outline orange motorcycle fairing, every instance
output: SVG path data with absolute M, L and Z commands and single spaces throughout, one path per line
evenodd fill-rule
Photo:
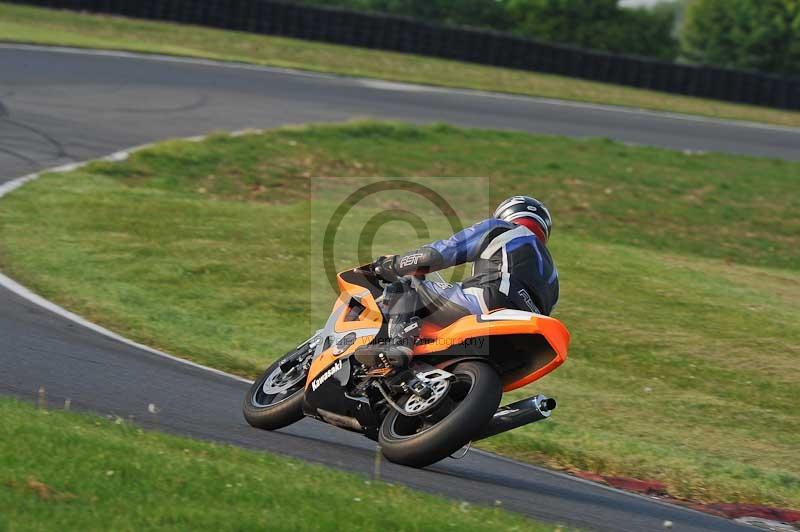
M 466 316 L 443 328 L 423 327 L 418 345 L 414 349 L 414 356 L 445 356 L 450 360 L 456 351 L 465 354 L 485 356 L 494 362 L 499 367 L 505 392 L 522 387 L 543 377 L 558 367 L 566 360 L 570 336 L 565 326 L 558 319 L 519 310 L 501 309 L 486 314 Z
M 492 361 L 499 371 L 505 392 L 520 388 L 541 378 L 557 368 L 566 360 L 570 336 L 565 326 L 555 318 L 514 309 L 499 309 L 486 314 L 465 316 L 445 328 L 423 322 L 419 339 L 413 355 L 428 358 L 435 366 L 439 357 L 443 366 L 454 359 L 465 356 L 483 356 Z M 306 384 L 307 393 L 316 391 L 317 386 L 337 373 L 343 376 L 349 369 L 349 364 L 344 363 L 357 348 L 375 341 L 379 334 L 385 334 L 384 318 L 377 301 L 382 296 L 382 288 L 366 274 L 362 267 L 340 273 L 336 278 L 341 292 L 334 305 L 321 343 L 309 369 Z
M 336 277 L 340 290 L 340 294 L 334 306 L 334 314 L 341 305 L 347 305 L 347 309 L 340 314 L 335 323 L 334 329 L 337 333 L 366 328 L 380 328 L 383 322 L 383 315 L 375 299 L 381 294 L 376 294 L 372 287 L 366 287 L 362 284 L 356 284 L 364 281 L 355 275 L 349 276 L 345 272 Z
M 329 323 L 333 333 L 330 347 L 323 344 L 321 353 L 315 357 L 309 369 L 306 381 L 306 389 L 312 386 L 312 383 L 331 368 L 340 359 L 346 359 L 359 347 L 372 343 L 383 325 L 383 315 L 375 299 L 380 295 L 380 288 L 367 282 L 365 277 L 356 270 L 344 271 L 337 276 L 337 282 L 341 292 L 334 304 Z M 338 340 L 347 340 L 340 346 L 336 344 Z

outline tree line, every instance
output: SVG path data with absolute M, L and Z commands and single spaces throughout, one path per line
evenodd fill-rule
M 567 44 L 598 50 L 651 57 L 667 61 L 677 61 L 800 76 L 800 0 L 664 0 L 650 7 L 622 7 L 617 0 L 295 0 L 299 2 L 407 16 L 426 21 L 509 32 L 543 41 Z

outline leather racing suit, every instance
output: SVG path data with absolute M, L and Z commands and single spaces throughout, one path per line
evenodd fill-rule
M 405 254 L 391 257 L 387 266 L 397 276 L 426 274 L 468 262 L 472 262 L 472 274 L 461 283 L 445 284 L 426 280 L 416 284 L 416 290 L 422 307 L 421 316 L 443 327 L 462 317 L 471 314 L 479 315 L 495 309 L 504 308 L 518 309 L 546 315 L 550 314 L 558 301 L 559 291 L 558 272 L 549 251 L 536 235 L 526 227 L 497 219 L 491 217 L 457 233 L 448 239 L 436 241 Z

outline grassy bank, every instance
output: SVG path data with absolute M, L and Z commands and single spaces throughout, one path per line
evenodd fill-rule
M 465 530 L 484 530 L 489 526 L 504 530 L 552 530 L 553 526 L 544 526 L 500 510 L 473 507 L 378 482 L 369 482 L 361 477 L 283 457 L 144 431 L 129 423 L 61 412 L 36 410 L 32 406 L 1 399 L 0 412 L 0 531 L 66 530 L 337 530 L 346 522 L 349 530 L 444 530 L 454 527 Z
M 76 13 L 0 3 L 0 41 L 125 50 L 237 61 L 267 65 L 451 87 L 458 87 L 632 107 L 793 126 L 800 126 L 800 113 L 692 98 L 550 75 L 504 69 L 423 57 L 282 38 L 172 24 Z
M 314 253 L 309 228 L 309 176 L 488 176 L 488 192 L 467 179 L 456 193 L 481 199 L 469 223 L 491 213 L 489 204 L 513 193 L 536 194 L 549 202 L 556 223 L 551 247 L 562 275 L 562 297 L 557 314 L 572 330 L 571 356 L 566 365 L 531 389 L 557 396 L 560 408 L 552 420 L 486 441 L 485 447 L 512 456 L 560 467 L 663 480 L 674 495 L 707 500 L 748 501 L 800 507 L 799 430 L 800 378 L 794 369 L 800 350 L 800 231 L 796 190 L 800 164 L 720 155 L 690 155 L 599 140 L 580 141 L 515 133 L 367 123 L 286 130 L 235 138 L 220 135 L 201 143 L 167 142 L 120 163 L 97 163 L 69 174 L 51 174 L 15 192 L 0 204 L 0 264 L 5 272 L 66 307 L 136 339 L 203 363 L 250 376 L 321 324 L 309 320 L 309 263 Z M 379 252 L 401 252 L 419 243 L 400 230 L 381 233 Z

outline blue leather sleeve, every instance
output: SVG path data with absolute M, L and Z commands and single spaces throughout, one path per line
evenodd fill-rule
M 442 258 L 442 269 L 473 261 L 477 258 L 480 251 L 480 245 L 483 238 L 489 231 L 498 227 L 509 227 L 510 224 L 501 220 L 491 218 L 478 223 L 459 232 L 447 239 L 434 242 L 424 247 L 428 247 L 438 251 Z

